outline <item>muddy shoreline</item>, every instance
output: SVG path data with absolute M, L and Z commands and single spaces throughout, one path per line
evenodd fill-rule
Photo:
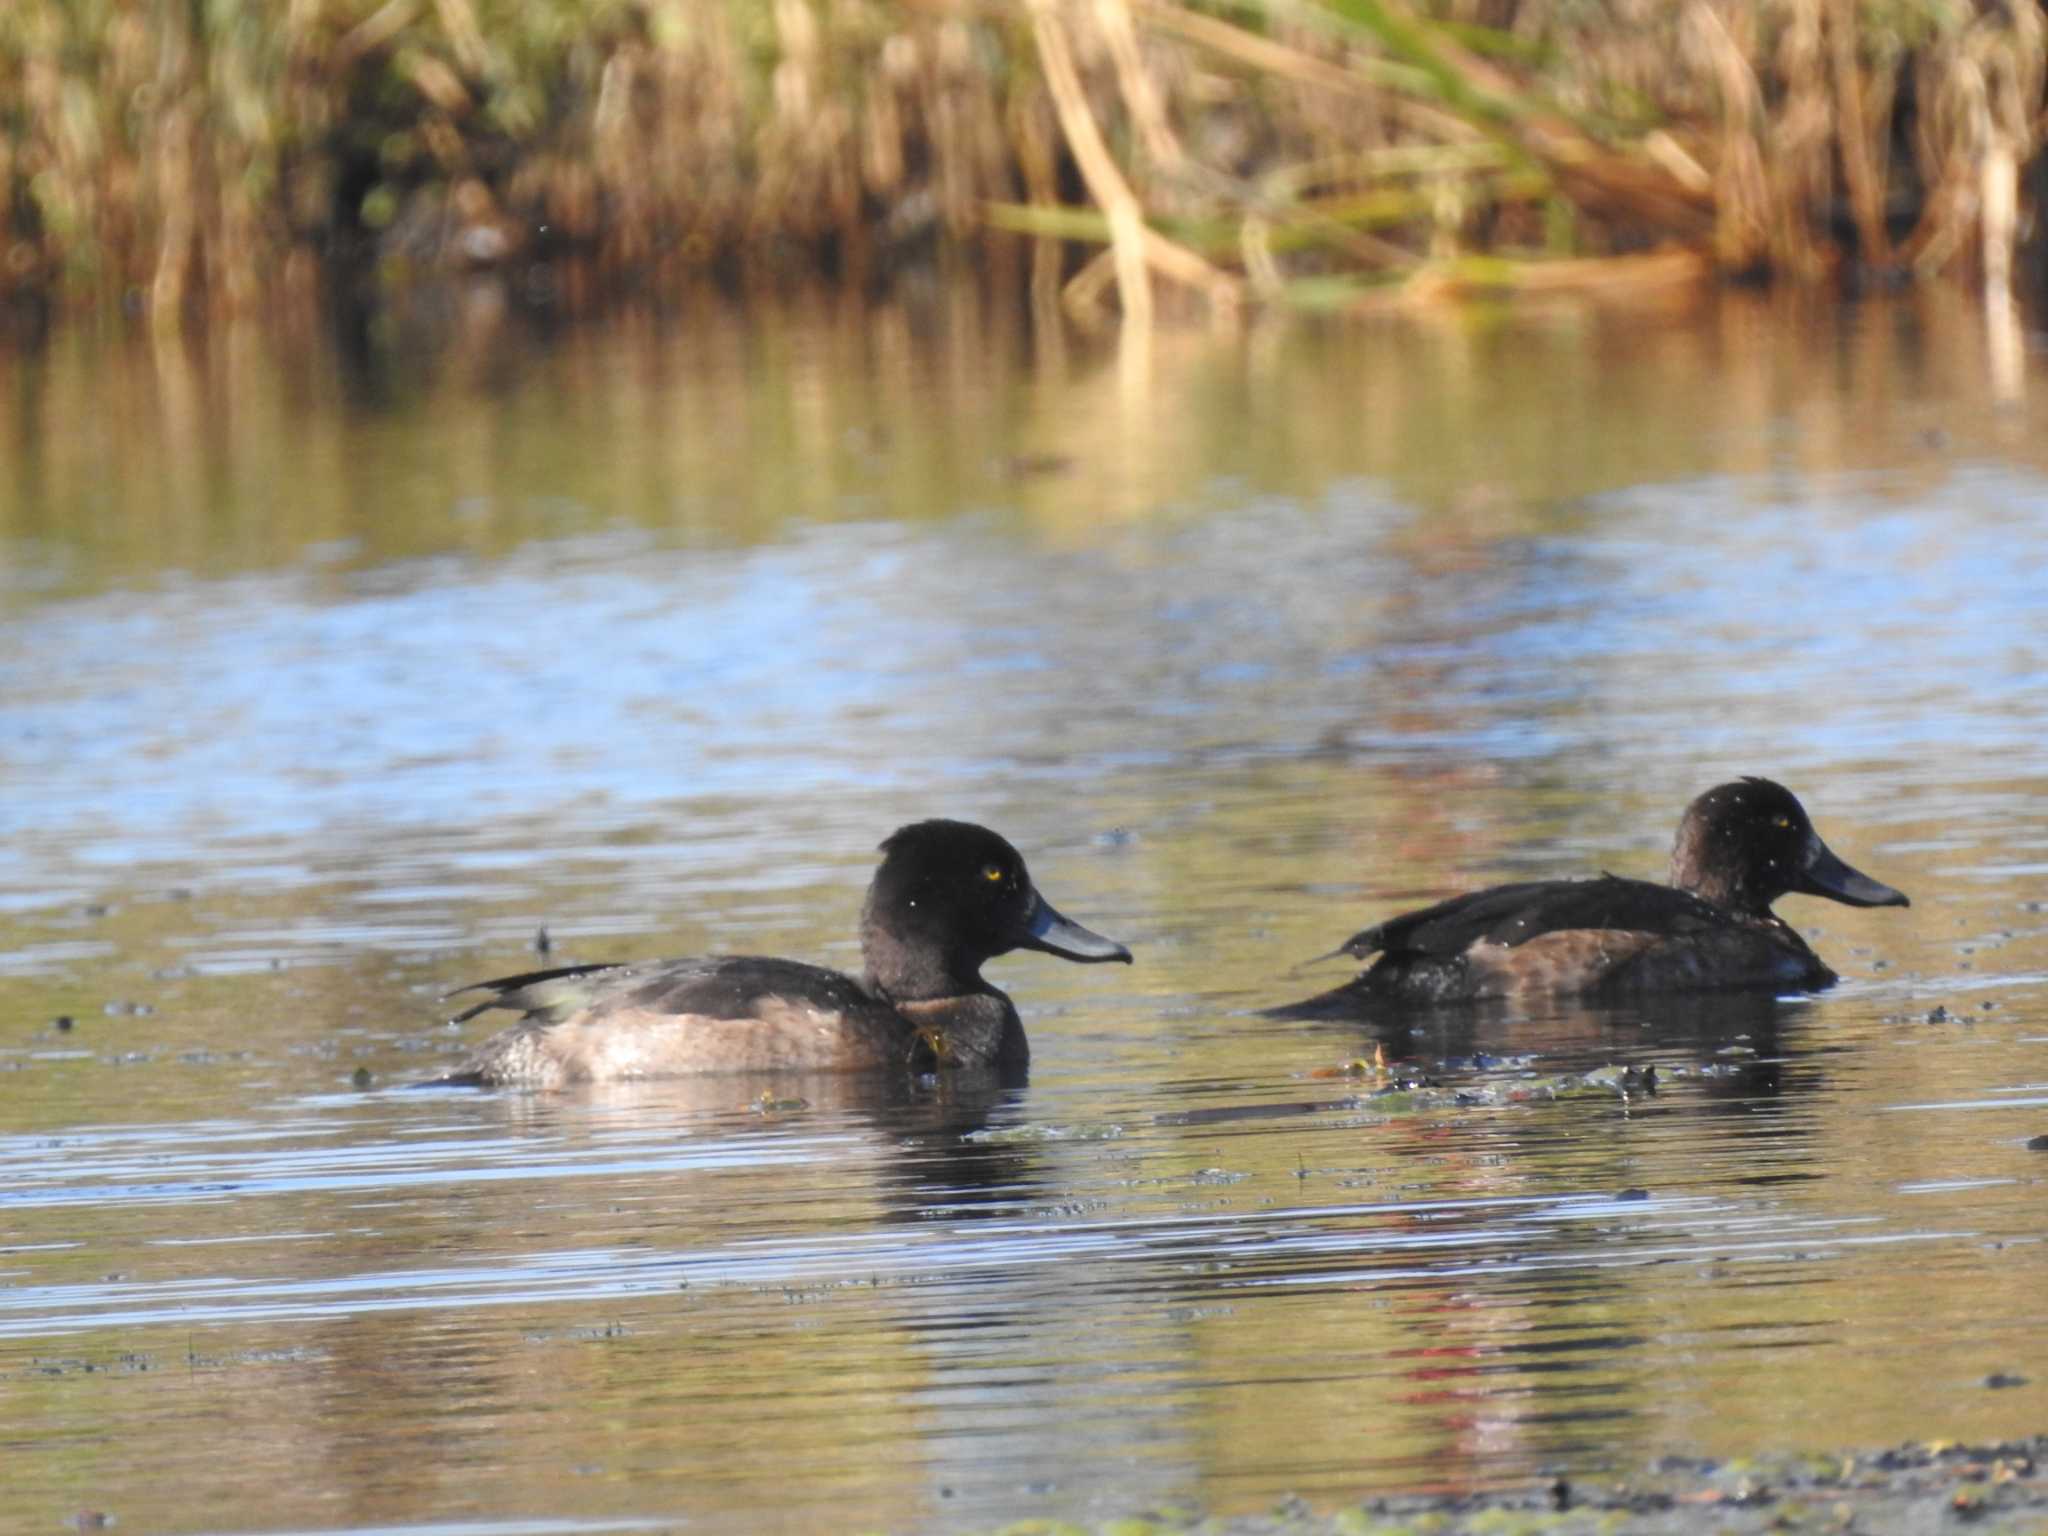
M 1725 1460 L 1670 1455 L 1637 1476 L 1575 1480 L 1568 1475 L 1529 1489 L 1468 1495 L 1379 1497 L 1323 1510 L 1290 1498 L 1263 1514 L 1210 1518 L 1178 1509 L 1154 1509 L 1091 1524 L 1029 1519 L 993 1528 L 988 1536 L 1137 1536 L 1425 1536 L 1581 1536 L 1615 1532 L 1659 1536 L 1728 1536 L 1795 1531 L 1880 1532 L 1903 1536 L 1937 1532 L 2032 1533 L 2048 1530 L 2048 1434 L 2028 1438 L 1970 1444 L 1933 1440 L 1838 1454 L 1771 1454 Z

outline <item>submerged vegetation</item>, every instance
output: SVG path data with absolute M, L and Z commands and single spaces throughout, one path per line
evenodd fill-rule
M 0 293 L 140 304 L 163 316 L 197 303 L 240 307 L 341 274 L 387 284 L 456 266 L 505 266 L 539 299 L 573 305 L 704 276 L 743 282 L 821 268 L 860 281 L 936 251 L 1020 249 L 999 232 L 1028 236 L 1033 294 L 1087 315 L 1115 296 L 1127 313 L 1149 313 L 1155 288 L 1227 307 L 1249 300 L 1344 303 L 1365 297 L 1722 273 L 1793 278 L 1970 276 L 2004 290 L 2022 228 L 2022 185 L 2041 138 L 2047 41 L 2031 0 L 1089 0 L 9 0 L 0 24 Z

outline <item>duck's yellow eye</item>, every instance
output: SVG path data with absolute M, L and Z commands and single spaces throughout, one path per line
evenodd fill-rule
M 989 864 L 982 871 L 982 877 L 987 881 L 993 883 L 1001 882 L 1005 877 L 1005 870 L 999 865 Z
M 1790 818 L 1782 815 L 1773 818 L 1773 826 L 1779 829 L 1790 829 L 1792 825 Z

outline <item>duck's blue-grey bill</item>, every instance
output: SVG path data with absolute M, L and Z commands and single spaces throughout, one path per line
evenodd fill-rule
M 1898 890 L 1873 879 L 1844 863 L 1815 836 L 1810 846 L 1801 881 L 1793 890 L 1824 897 L 1855 907 L 1910 906 L 1909 898 Z
M 1127 948 L 1066 918 L 1035 892 L 1033 906 L 1020 947 L 1039 950 L 1082 963 L 1117 961 L 1130 963 L 1133 957 Z

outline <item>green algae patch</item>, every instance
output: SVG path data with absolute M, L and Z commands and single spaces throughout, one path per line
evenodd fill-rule
M 1116 1124 L 1064 1126 L 1033 1124 L 981 1129 L 965 1133 L 961 1139 L 967 1143 L 997 1145 L 1014 1145 L 1069 1141 L 1095 1141 L 1120 1139 L 1125 1133 L 1124 1128 Z

